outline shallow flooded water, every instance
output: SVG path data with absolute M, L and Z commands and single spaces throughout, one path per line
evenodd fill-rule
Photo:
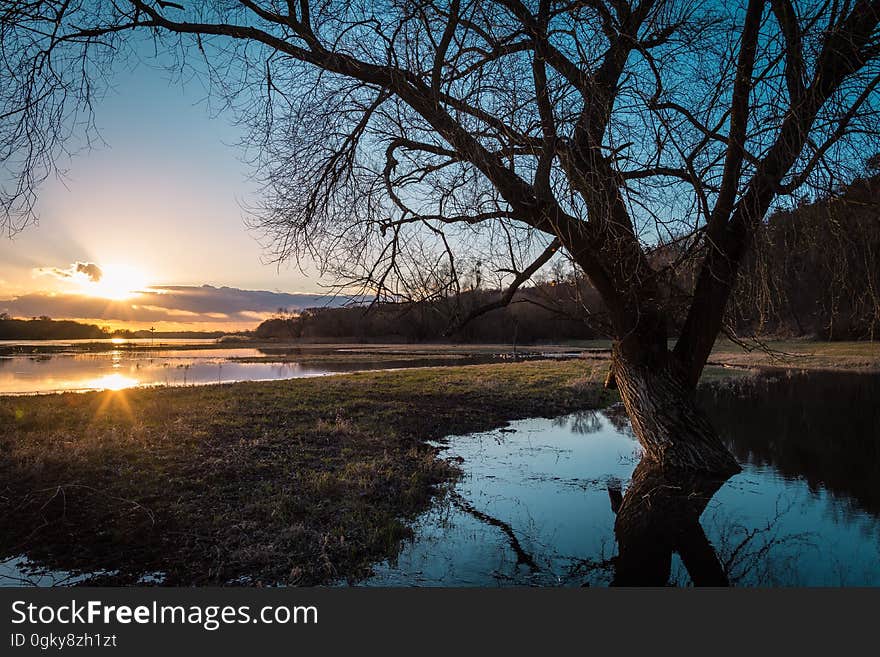
M 490 362 L 496 358 L 492 354 L 479 357 L 470 355 L 453 358 L 419 358 L 371 361 L 355 356 L 314 363 L 298 362 L 283 350 L 270 350 L 245 347 L 232 348 L 154 349 L 148 350 L 114 349 L 110 346 L 106 351 L 84 352 L 75 350 L 26 354 L 0 355 L 0 395 L 100 390 L 162 385 L 174 386 L 301 378 L 370 369 L 381 369 Z M 262 362 L 247 362 L 258 358 Z
M 699 488 L 702 500 L 690 483 L 668 482 L 641 468 L 632 479 L 641 453 L 620 407 L 551 419 L 521 420 L 502 430 L 449 438 L 443 455 L 459 462 L 465 477 L 417 521 L 414 540 L 406 544 L 396 561 L 380 564 L 365 585 L 444 586 L 663 584 L 729 584 L 743 586 L 880 586 L 880 420 L 880 375 L 827 373 L 780 373 L 752 381 L 734 381 L 702 391 L 703 403 L 744 469 L 726 481 Z
M 17 394 L 114 389 L 156 385 L 190 385 L 248 380 L 282 379 L 329 374 L 328 369 L 304 367 L 296 363 L 242 363 L 229 360 L 230 355 L 194 354 L 175 352 L 134 354 L 117 351 L 97 354 L 50 354 L 26 357 L 20 356 L 0 358 L 0 394 Z

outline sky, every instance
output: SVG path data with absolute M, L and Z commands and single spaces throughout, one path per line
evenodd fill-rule
M 243 207 L 256 199 L 254 184 L 248 180 L 249 169 L 235 145 L 242 137 L 226 116 L 213 117 L 202 101 L 203 92 L 198 85 L 169 82 L 168 72 L 143 65 L 115 76 L 112 90 L 95 108 L 97 125 L 106 144 L 76 156 L 69 165 L 66 179 L 49 181 L 40 189 L 39 221 L 12 238 L 0 237 L 0 310 L 14 317 L 49 316 L 55 319 L 76 319 L 111 327 L 144 328 L 153 326 L 160 330 L 225 330 L 251 328 L 278 309 L 323 305 L 322 288 L 314 272 L 301 273 L 297 267 L 267 263 L 257 235 L 246 227 Z

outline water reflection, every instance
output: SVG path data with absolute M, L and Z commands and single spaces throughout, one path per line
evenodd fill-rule
M 849 500 L 872 514 L 880 514 L 880 409 L 880 375 L 870 373 L 775 371 L 755 379 L 731 381 L 701 390 L 701 400 L 727 443 L 740 461 L 775 469 L 781 476 L 804 480 L 814 494 L 828 492 L 844 501 Z
M 694 586 L 728 586 L 730 581 L 715 550 L 698 521 L 709 501 L 726 480 L 673 472 L 664 472 L 651 462 L 641 461 L 634 471 L 626 494 L 622 495 L 620 486 L 610 485 L 608 489 L 612 509 L 616 515 L 614 530 L 618 551 L 614 564 L 613 586 L 664 586 L 671 580 L 673 554 L 678 554 Z
M 114 348 L 96 352 L 67 351 L 0 356 L 0 395 L 112 389 L 116 390 L 128 387 L 164 385 L 172 386 L 299 378 L 362 370 L 448 365 L 494 361 L 494 355 L 476 356 L 470 355 L 453 358 L 433 358 L 357 359 L 354 355 L 341 358 L 328 358 L 300 361 L 293 349 L 231 348 L 160 349 L 152 350 Z
M 162 385 L 191 385 L 249 380 L 283 379 L 325 375 L 331 372 L 332 368 L 285 362 L 236 362 L 229 357 L 209 353 L 192 355 L 174 352 L 158 353 L 129 353 L 113 351 L 108 353 L 22 356 L 0 359 L 5 364 L 0 370 L 0 394 L 21 394 L 43 392 L 76 391 L 111 389 L 116 390 L 128 387 Z
M 640 450 L 619 407 L 552 420 L 536 419 L 512 423 L 508 431 L 453 437 L 445 445 L 447 456 L 459 460 L 465 473 L 463 480 L 418 521 L 415 540 L 405 546 L 396 560 L 379 565 L 367 585 L 493 586 L 498 585 L 731 585 L 746 586 L 831 585 L 880 585 L 880 494 L 876 491 L 880 437 L 876 399 L 880 398 L 880 375 L 835 373 L 777 374 L 702 391 L 703 400 L 728 443 L 743 465 L 743 472 L 723 481 L 660 472 L 647 463 L 639 463 Z

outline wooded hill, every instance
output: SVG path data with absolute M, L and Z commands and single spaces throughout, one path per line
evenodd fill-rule
M 762 334 L 792 336 L 813 336 L 828 340 L 859 339 L 880 340 L 880 175 L 857 180 L 834 195 L 771 215 L 753 253 L 746 262 L 731 308 L 731 321 L 740 329 Z

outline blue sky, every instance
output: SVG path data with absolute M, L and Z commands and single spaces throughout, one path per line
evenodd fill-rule
M 213 117 L 203 100 L 205 94 L 197 80 L 183 85 L 171 81 L 167 71 L 142 64 L 115 74 L 110 92 L 95 107 L 97 125 L 106 144 L 76 156 L 70 163 L 68 176 L 65 181 L 51 180 L 40 190 L 39 221 L 11 239 L 0 238 L 0 309 L 20 317 L 44 296 L 45 314 L 58 318 L 74 312 L 67 297 L 62 311 L 57 296 L 89 292 L 88 280 L 44 275 L 51 268 L 62 270 L 79 262 L 94 263 L 103 268 L 121 265 L 137 271 L 148 286 L 209 286 L 294 293 L 323 291 L 314 275 L 304 276 L 296 267 L 267 264 L 256 234 L 246 229 L 242 207 L 255 200 L 255 187 L 248 179 L 249 170 L 236 144 L 242 136 L 227 116 Z M 255 299 L 253 312 L 264 312 L 265 296 Z M 202 317 L 213 324 L 222 323 L 219 317 Z M 14 300 L 28 294 L 27 305 Z

